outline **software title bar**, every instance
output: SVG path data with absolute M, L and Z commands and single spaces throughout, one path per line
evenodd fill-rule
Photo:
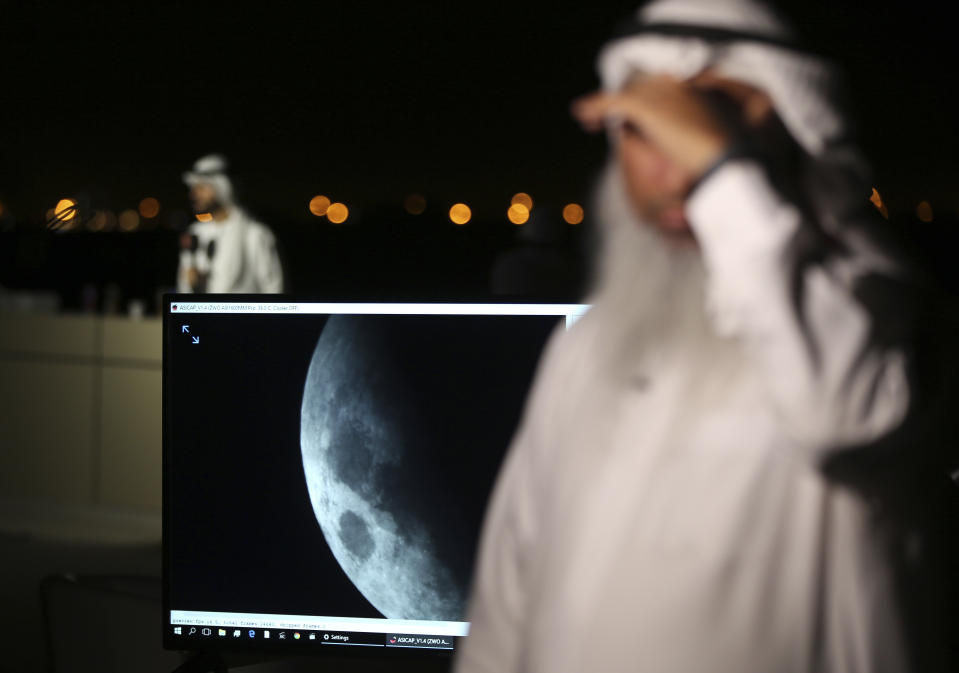
M 416 314 L 425 315 L 533 315 L 580 316 L 588 310 L 589 306 L 581 304 L 538 304 L 534 303 L 518 304 L 474 303 L 319 303 L 255 302 L 170 302 L 169 309 L 171 313 L 250 314 L 345 314 L 400 315 Z

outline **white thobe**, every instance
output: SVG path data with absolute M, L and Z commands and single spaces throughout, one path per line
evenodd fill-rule
M 470 632 L 457 656 L 456 673 L 564 672 L 733 673 L 876 673 L 906 670 L 902 626 L 883 538 L 867 503 L 853 492 L 826 479 L 817 467 L 833 448 L 867 446 L 901 424 L 911 403 L 905 356 L 897 347 L 874 344 L 871 331 L 876 318 L 852 290 L 863 274 L 886 272 L 880 258 L 854 248 L 819 260 L 794 254 L 808 221 L 772 188 L 762 168 L 747 160 L 728 162 L 696 190 L 686 207 L 706 268 L 706 311 L 716 332 L 737 342 L 744 363 L 712 405 L 690 414 L 683 398 L 698 373 L 681 347 L 660 349 L 648 362 L 622 362 L 631 375 L 612 378 L 596 361 L 612 318 L 598 295 L 594 309 L 568 331 L 557 331 L 544 356 L 525 413 L 496 485 L 484 525 L 469 611 Z
M 266 226 L 257 222 L 241 209 L 234 207 L 224 221 L 194 222 L 188 229 L 189 234 L 196 236 L 198 245 L 195 252 L 183 250 L 180 255 L 177 285 L 179 292 L 192 292 L 186 275 L 191 266 L 203 274 L 207 274 L 206 293 L 278 293 L 283 291 L 283 275 L 274 235 Z M 209 255 L 211 241 L 213 245 L 213 254 Z

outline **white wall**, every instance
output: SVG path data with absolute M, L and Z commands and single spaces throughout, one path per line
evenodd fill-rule
M 0 499 L 64 505 L 84 505 L 128 508 L 159 514 L 161 500 L 161 371 L 162 339 L 160 319 L 4 313 L 0 315 Z

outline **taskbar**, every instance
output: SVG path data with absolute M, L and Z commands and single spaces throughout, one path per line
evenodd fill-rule
M 330 631 L 228 627 L 196 625 L 173 625 L 168 627 L 173 641 L 184 649 L 226 648 L 239 646 L 245 649 L 250 646 L 267 647 L 283 646 L 292 649 L 303 647 L 305 652 L 315 647 L 395 648 L 404 649 L 453 650 L 455 637 L 448 635 L 436 635 L 342 631 Z

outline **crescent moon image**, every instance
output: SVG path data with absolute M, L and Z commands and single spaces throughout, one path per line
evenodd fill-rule
M 411 407 L 404 403 L 403 388 L 413 386 L 396 355 L 399 341 L 388 320 L 373 316 L 333 316 L 326 324 L 314 352 L 307 375 L 301 412 L 301 447 L 308 488 L 315 516 L 331 551 L 353 584 L 385 617 L 403 619 L 461 620 L 466 591 L 464 577 L 457 577 L 443 553 L 444 520 L 429 511 L 421 496 L 428 496 L 429 483 L 416 484 L 417 478 L 429 481 L 421 463 L 426 457 L 421 448 L 430 438 L 417 432 L 421 425 Z
M 333 315 L 323 327 L 310 362 L 304 386 L 300 426 L 303 465 L 311 506 L 329 549 L 358 591 L 386 618 L 456 621 L 465 619 L 466 600 L 481 524 L 488 496 L 518 420 L 539 354 L 556 321 L 482 316 L 419 316 Z

